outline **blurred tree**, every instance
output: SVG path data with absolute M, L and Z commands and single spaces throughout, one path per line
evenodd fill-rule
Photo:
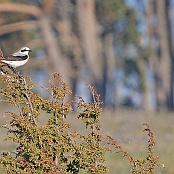
M 168 11 L 166 7 L 166 2 L 168 1 L 158 0 L 157 3 L 157 13 L 158 27 L 159 45 L 160 43 L 159 48 L 160 50 L 158 62 L 159 64 L 158 68 L 160 68 L 160 72 L 158 71 L 160 74 L 159 78 L 160 82 L 160 86 L 161 90 L 159 91 L 158 98 L 159 99 L 158 101 L 159 107 L 163 107 L 164 109 L 168 105 L 170 93 L 171 74 L 170 72 L 171 68 L 170 69 L 171 63 L 171 59 L 169 41 L 168 37 L 169 33 L 169 28 L 167 24 L 167 22 L 168 14 L 167 16 Z
M 88 78 L 93 79 L 94 85 L 97 89 L 102 95 L 102 100 L 106 102 L 111 100 L 116 101 L 113 98 L 117 97 L 115 91 L 115 85 L 113 85 L 115 80 L 115 76 L 116 66 L 121 66 L 125 71 L 125 75 L 132 68 L 129 66 L 123 66 L 130 62 L 125 60 L 130 59 L 129 53 L 130 49 L 137 50 L 138 40 L 138 35 L 136 27 L 137 22 L 136 17 L 135 11 L 127 6 L 123 1 L 112 1 L 114 0 L 104 1 L 106 0 L 100 1 L 96 0 L 96 2 L 92 1 L 81 1 L 77 1 L 79 24 L 79 29 L 80 33 L 86 62 L 86 66 L 90 69 L 90 78 L 88 73 Z M 136 69 L 132 69 L 131 72 L 135 72 L 140 75 L 137 59 L 132 57 L 139 57 L 136 55 L 131 56 L 131 61 L 135 63 Z M 113 97 L 108 100 L 107 91 L 114 92 L 109 96 Z M 115 102 L 111 104 L 115 106 Z M 139 52 L 135 51 L 137 54 Z
M 1 38 L 8 39 L 11 45 L 20 37 L 20 42 L 16 43 L 15 46 L 17 48 L 19 44 L 29 43 L 27 44 L 33 48 L 40 47 L 45 49 L 47 53 L 48 59 L 44 59 L 37 64 L 41 65 L 50 71 L 56 71 L 60 72 L 67 83 L 73 86 L 73 91 L 76 91 L 78 81 L 84 80 L 84 81 L 94 85 L 98 92 L 101 93 L 102 99 L 108 105 L 112 99 L 111 105 L 115 106 L 117 94 L 116 91 L 117 86 L 115 78 L 115 73 L 119 67 L 124 70 L 124 85 L 137 91 L 142 91 L 142 78 L 140 78 L 143 74 L 141 68 L 141 59 L 139 53 L 139 38 L 137 30 L 137 18 L 134 10 L 126 5 L 124 1 L 118 0 L 98 0 L 94 1 L 90 0 L 59 0 L 41 1 L 11 0 L 10 3 L 0 3 L 0 13 L 4 14 L 2 18 L 3 22 L 0 30 Z M 138 85 L 130 84 L 129 80 L 130 76 L 135 77 L 139 81 Z M 6 49 L 5 42 L 1 46 Z M 107 95 L 108 90 L 112 95 Z M 14 36 L 14 40 L 10 39 Z M 12 52 L 10 49 L 8 52 Z
M 67 57 L 71 67 L 68 73 L 70 74 L 71 80 L 71 86 L 75 95 L 76 92 L 78 79 L 82 78 L 81 77 L 82 66 L 83 62 L 82 57 L 82 47 L 79 36 L 78 35 L 76 31 L 78 27 L 77 26 L 77 9 L 75 5 L 71 1 L 67 0 L 60 0 L 56 5 L 58 9 L 57 10 L 59 15 L 59 19 L 55 20 L 56 24 L 55 25 L 56 28 L 59 33 L 59 42 L 61 46 L 61 49 L 66 58 Z
M 165 109 L 172 110 L 174 109 L 173 102 L 173 54 L 172 50 L 173 46 L 171 32 L 171 21 L 169 13 L 170 13 L 170 1 L 164 1 L 160 0 L 158 1 L 148 0 L 147 2 L 148 4 L 146 10 L 147 19 L 148 23 L 148 33 L 150 40 L 152 50 L 151 55 L 151 59 L 149 60 L 155 74 L 156 94 L 157 105 L 157 109 Z M 156 43 L 158 44 L 153 44 Z
M 139 49 L 138 45 L 137 18 L 134 9 L 127 6 L 124 1 L 115 1 L 111 0 L 105 1 L 96 0 L 95 6 L 96 5 L 95 11 L 97 22 L 96 28 L 97 27 L 98 34 L 100 34 L 100 46 L 98 46 L 98 50 L 100 48 L 102 65 L 94 63 L 102 70 L 102 79 L 99 85 L 94 85 L 103 89 L 99 90 L 103 97 L 102 99 L 106 102 L 108 102 L 114 106 L 116 106 L 116 102 L 117 102 L 115 98 L 118 97 L 116 93 L 118 84 L 116 84 L 116 77 L 115 73 L 117 70 L 119 68 L 124 70 L 125 77 L 123 78 L 125 84 L 128 83 L 128 74 L 134 76 L 133 74 L 138 74 L 136 75 L 141 76 L 139 60 L 140 56 L 137 54 Z M 142 91 L 142 86 L 140 84 L 136 90 L 138 91 Z M 135 86 L 127 85 L 127 86 L 132 86 L 127 88 L 135 88 Z M 135 65 L 136 68 L 132 68 L 131 65 Z M 84 1 L 84 8 L 86 8 L 86 4 Z M 86 24 L 86 31 L 89 27 Z M 107 91 L 109 91 L 110 95 L 107 94 Z M 88 42 L 92 44 L 92 40 Z M 89 32 L 85 35 L 89 34 Z M 91 67 L 95 65 L 91 65 Z M 138 83 L 141 84 L 142 82 Z
M 99 37 L 98 35 L 96 18 L 95 13 L 95 1 L 91 0 L 77 0 L 77 7 L 79 23 L 79 30 L 81 35 L 81 39 L 86 60 L 94 81 L 101 81 L 102 75 L 102 57 L 100 47 Z
M 155 63 L 155 60 L 157 60 L 157 55 L 155 51 L 151 51 L 151 49 L 155 49 L 153 44 L 152 44 L 155 39 L 156 39 L 155 37 L 156 35 L 155 24 L 153 20 L 154 15 L 154 2 L 150 0 L 150 1 L 147 2 L 147 7 L 144 8 L 144 13 L 147 25 L 147 35 L 149 39 L 149 44 L 150 48 L 149 51 L 149 55 L 147 59 L 148 64 L 145 71 L 151 71 L 153 74 L 155 67 L 154 68 Z M 152 112 L 156 110 L 156 104 L 152 104 L 152 96 L 154 92 L 152 88 L 150 86 L 152 85 L 149 83 L 153 83 L 153 80 L 149 81 L 150 80 L 146 79 L 145 84 L 146 87 L 144 101 L 144 105 L 146 106 L 146 110 L 150 112 Z

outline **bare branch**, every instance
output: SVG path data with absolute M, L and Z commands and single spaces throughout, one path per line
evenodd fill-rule
M 10 24 L 4 25 L 0 27 L 0 35 L 6 34 L 9 33 L 16 31 L 23 30 L 30 28 L 37 28 L 38 26 L 38 22 L 34 21 L 21 21 L 23 22 L 18 22 Z
M 41 10 L 35 6 L 22 4 L 20 3 L 21 4 L 7 3 L 1 3 L 0 6 L 0 13 L 5 12 L 9 12 L 20 13 L 24 13 L 30 15 L 34 15 L 32 16 L 39 17 L 41 14 Z

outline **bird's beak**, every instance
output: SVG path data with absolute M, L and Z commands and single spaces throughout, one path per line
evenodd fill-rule
M 32 52 L 32 50 L 27 50 L 30 52 Z

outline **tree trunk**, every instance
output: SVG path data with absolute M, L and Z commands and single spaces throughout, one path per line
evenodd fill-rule
M 169 110 L 174 111 L 174 54 L 173 50 L 174 46 L 173 48 L 172 32 L 172 27 L 170 13 L 171 15 L 171 3 L 170 5 L 171 1 L 170 0 L 166 0 L 166 13 L 167 17 L 166 18 L 168 19 L 166 19 L 168 31 L 168 44 L 170 57 L 171 61 L 170 66 L 170 93 L 168 97 L 168 104 L 167 102 Z
M 171 91 L 171 68 L 171 58 L 169 44 L 168 40 L 169 32 L 168 26 L 167 23 L 167 13 L 168 13 L 166 9 L 166 1 L 162 0 L 158 0 L 157 2 L 156 0 L 157 6 L 157 12 L 158 26 L 157 24 L 158 32 L 160 47 L 160 51 L 159 58 L 157 61 L 159 62 L 159 66 L 155 68 L 158 69 L 159 75 L 159 79 L 156 79 L 161 81 L 157 82 L 158 83 L 157 87 L 160 87 L 160 89 L 157 94 L 158 96 L 158 103 L 160 108 L 165 108 L 168 106 L 169 108 L 168 102 L 169 104 L 169 98 Z
M 40 29 L 42 33 L 44 39 L 47 52 L 49 58 L 54 71 L 56 71 L 60 73 L 63 78 L 63 79 L 66 83 L 70 84 L 69 73 L 70 67 L 66 59 L 62 55 L 57 42 L 53 33 L 54 33 L 51 26 L 49 17 L 48 16 L 43 14 L 40 18 Z
M 108 106 L 115 107 L 116 105 L 116 100 L 115 89 L 115 85 L 113 85 L 115 80 L 115 73 L 114 75 L 116 64 L 116 58 L 115 58 L 113 45 L 114 39 L 113 33 L 107 33 L 107 34 L 103 36 L 102 45 L 103 45 L 102 49 L 104 57 L 103 55 L 103 59 L 104 60 L 103 67 L 104 71 L 103 80 L 103 84 L 104 88 L 103 93 L 104 91 L 104 96 L 103 96 L 105 104 Z M 107 95 L 107 93 L 109 94 L 111 95 Z
M 106 87 L 105 81 L 106 73 L 104 69 L 103 68 L 103 59 L 101 51 L 101 47 L 99 39 L 99 35 L 97 29 L 97 24 L 95 16 L 95 1 L 93 0 L 77 0 L 77 8 L 78 18 L 80 37 L 84 53 L 85 61 L 87 69 L 88 67 L 89 73 L 88 77 L 89 83 L 90 83 L 94 86 L 99 94 L 101 94 L 101 100 L 104 101 L 105 99 L 105 85 Z
M 50 14 L 52 10 L 54 4 L 54 0 L 48 0 L 50 1 L 44 0 L 43 3 L 43 12 L 40 18 L 40 29 L 42 33 L 44 39 L 47 52 L 48 56 L 50 60 L 50 64 L 52 65 L 53 71 L 59 72 L 63 78 L 64 81 L 70 85 L 70 77 L 69 73 L 70 69 L 70 66 L 68 62 L 64 56 L 62 54 L 57 40 L 55 37 L 53 29 L 51 23 Z
M 77 8 L 78 16 L 79 28 L 82 44 L 86 60 L 87 65 L 92 75 L 91 80 L 93 79 L 93 82 L 97 81 L 101 81 L 102 77 L 102 59 L 100 49 L 99 40 L 97 30 L 97 25 L 95 17 L 95 1 L 93 0 L 77 0 Z
M 153 18 L 155 14 L 154 9 L 154 4 L 153 0 L 148 0 L 147 3 L 148 3 L 146 9 L 145 9 L 147 24 L 148 31 L 149 43 L 151 47 L 153 50 L 150 56 L 150 58 L 148 64 L 148 65 L 143 64 L 144 70 L 145 91 L 143 95 L 143 98 L 142 107 L 145 111 L 150 112 L 154 112 L 157 108 L 157 102 L 154 102 L 153 99 L 153 95 L 156 99 L 157 97 L 157 95 L 154 95 L 154 90 L 156 90 L 154 86 L 155 84 L 155 79 L 154 79 L 150 77 L 149 79 L 149 73 L 148 76 L 147 78 L 147 72 L 150 73 L 155 74 L 153 73 L 157 71 L 156 70 L 154 66 L 155 60 L 157 60 L 157 57 L 155 49 L 153 45 L 152 46 L 153 41 L 155 38 L 155 25 L 153 22 Z

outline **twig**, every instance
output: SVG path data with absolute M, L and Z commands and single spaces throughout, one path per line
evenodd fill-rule
M 33 111 L 34 111 L 32 103 L 28 94 L 27 93 L 27 84 L 25 78 L 23 76 L 23 80 L 25 85 L 26 92 L 24 93 L 28 101 L 30 106 L 31 112 L 33 115 Z M 33 118 L 34 124 L 37 125 L 37 123 L 34 117 Z
M 34 111 L 33 106 L 31 102 L 30 98 L 27 93 L 26 91 L 25 93 L 25 95 L 29 103 L 30 107 L 30 108 L 33 114 L 33 109 Z M 26 87 L 26 81 L 24 77 L 23 78 L 25 86 Z M 25 87 L 26 90 L 27 92 L 27 87 L 26 89 Z
M 24 117 L 22 111 L 22 110 L 19 104 L 17 102 L 17 106 L 19 110 L 20 115 L 23 117 Z

